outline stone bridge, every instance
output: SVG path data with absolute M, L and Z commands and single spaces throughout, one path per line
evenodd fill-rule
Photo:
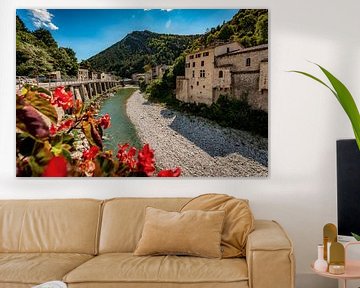
M 49 90 L 54 90 L 56 87 L 63 86 L 70 89 L 73 94 L 75 99 L 79 99 L 83 101 L 87 101 L 99 94 L 101 95 L 115 90 L 124 84 L 120 81 L 110 80 L 102 80 L 98 80 L 70 81 L 62 81 L 43 83 L 39 83 L 38 86 L 42 87 Z

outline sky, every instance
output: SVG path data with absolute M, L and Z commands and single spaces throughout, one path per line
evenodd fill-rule
M 59 46 L 72 48 L 75 52 L 79 61 L 87 59 L 122 39 L 129 33 L 136 30 L 140 31 L 144 30 L 148 30 L 159 33 L 182 34 L 201 34 L 211 28 L 231 19 L 238 10 L 230 9 L 117 9 L 19 9 L 15 12 L 24 22 L 28 29 L 33 30 L 42 27 L 50 30 L 55 40 L 58 42 Z

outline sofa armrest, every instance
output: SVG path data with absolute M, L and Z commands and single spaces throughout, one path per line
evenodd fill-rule
M 249 282 L 249 288 L 266 288 L 270 287 L 283 288 L 294 288 L 295 262 L 293 252 L 293 246 L 291 241 L 282 227 L 277 222 L 268 220 L 255 220 L 255 229 L 248 237 L 246 251 L 246 258 L 248 266 Z

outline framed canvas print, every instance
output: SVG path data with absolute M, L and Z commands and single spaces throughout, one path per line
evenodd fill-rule
M 269 85 L 268 68 L 268 10 L 262 9 L 17 9 L 16 14 L 16 171 L 17 177 L 179 177 L 268 177 L 268 90 Z

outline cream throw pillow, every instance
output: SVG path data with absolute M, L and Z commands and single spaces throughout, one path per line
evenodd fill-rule
M 184 212 L 170 212 L 150 207 L 146 208 L 145 220 L 141 237 L 133 254 L 138 256 L 151 255 L 189 255 L 210 258 L 221 258 L 221 250 L 220 246 L 221 240 L 221 235 L 225 213 L 224 211 L 206 211 L 192 210 Z
M 247 237 L 254 229 L 254 218 L 249 206 L 247 200 L 241 200 L 225 194 L 203 194 L 191 200 L 186 204 L 185 204 L 181 210 L 182 212 L 190 210 L 220 211 L 225 211 L 226 214 L 223 228 L 221 246 L 223 251 L 222 258 L 245 257 L 246 249 Z

